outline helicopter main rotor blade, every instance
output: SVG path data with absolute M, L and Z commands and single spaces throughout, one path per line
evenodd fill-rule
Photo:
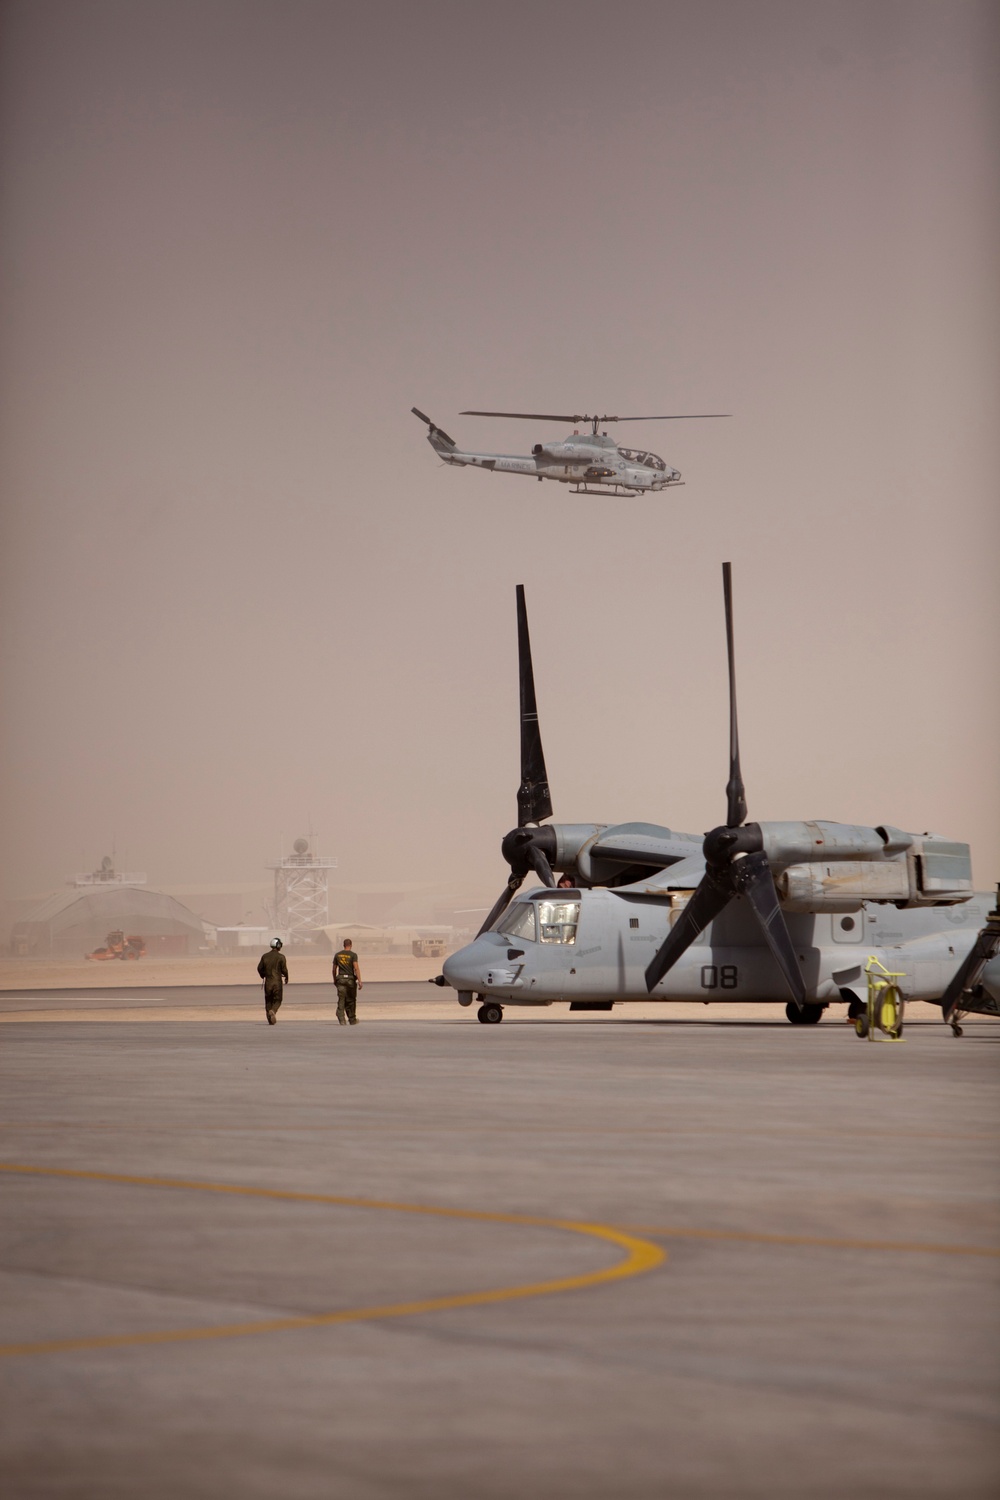
M 518 637 L 520 716 L 520 783 L 517 795 L 518 827 L 539 822 L 553 814 L 538 719 L 524 588 L 520 583 L 516 589 Z
M 723 562 L 723 575 L 729 679 L 730 723 L 730 772 L 727 787 L 727 827 L 734 828 L 740 827 L 746 818 L 747 810 L 744 785 L 741 774 L 739 750 L 735 674 L 731 563 Z
M 718 883 L 708 872 L 682 910 L 663 943 L 654 955 L 645 971 L 646 990 L 651 992 L 664 976 L 676 963 L 688 948 L 730 901 L 732 892 Z
M 561 424 L 573 424 L 594 420 L 588 415 L 560 415 L 533 413 L 524 413 L 489 411 L 462 411 L 460 415 L 470 415 L 527 420 L 532 420 L 557 422 Z
M 630 416 L 579 414 L 553 414 L 468 410 L 459 414 L 466 415 L 538 421 L 548 421 L 571 425 L 588 422 L 600 424 L 605 423 L 657 420 L 686 420 L 730 417 L 733 414 L 678 414 Z
M 597 418 L 598 422 L 626 422 L 652 420 L 688 420 L 732 417 L 732 414 L 713 413 L 715 414 L 670 414 L 649 416 L 645 415 L 613 416 L 607 415 Z

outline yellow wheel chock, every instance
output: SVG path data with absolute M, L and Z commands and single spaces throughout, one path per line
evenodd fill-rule
M 888 1041 L 902 1041 L 905 1004 L 905 999 L 895 981 L 906 976 L 904 972 L 889 972 L 874 955 L 868 957 L 865 969 L 867 980 L 867 1000 L 866 1011 L 856 1018 L 854 1024 L 858 1037 L 875 1041 L 877 1031 L 882 1033 Z

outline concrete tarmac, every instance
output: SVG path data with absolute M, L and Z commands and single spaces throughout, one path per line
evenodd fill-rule
M 485 1027 L 454 1005 L 427 1005 L 425 985 L 383 996 L 363 990 L 358 1028 L 339 1028 L 321 1009 L 271 1027 L 217 1018 L 218 991 L 191 1004 L 200 1018 L 129 1017 L 158 996 L 116 995 L 119 1013 L 95 995 L 4 996 L 19 1024 L 0 1027 L 0 1300 L 0 1488 L 5 1497 L 332 1497 L 336 1500 L 642 1500 L 762 1497 L 992 1497 L 1000 1490 L 1000 1237 L 997 1087 L 1000 1026 L 970 1020 L 960 1041 L 933 1019 L 910 1024 L 903 1044 L 861 1042 L 835 1019 L 797 1029 L 758 1011 L 567 1016 L 565 1008 Z

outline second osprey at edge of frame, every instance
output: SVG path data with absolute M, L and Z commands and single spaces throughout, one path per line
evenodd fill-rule
M 453 439 L 415 406 L 410 410 L 428 426 L 428 440 L 437 455 L 447 464 L 550 480 L 573 486 L 573 494 L 611 494 L 633 497 L 650 492 L 658 492 L 682 483 L 681 474 L 656 453 L 620 447 L 604 428 L 610 423 L 655 420 L 680 420 L 724 417 L 731 414 L 696 414 L 659 416 L 563 415 L 485 411 L 464 411 L 463 415 L 561 423 L 575 428 L 565 439 L 534 444 L 530 455 L 486 453 L 460 449 Z M 590 424 L 590 433 L 579 431 L 586 424 Z

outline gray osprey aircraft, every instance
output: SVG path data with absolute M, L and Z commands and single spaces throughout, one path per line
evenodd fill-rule
M 447 464 L 551 480 L 573 486 L 573 494 L 615 494 L 632 497 L 649 492 L 658 492 L 682 482 L 680 473 L 655 453 L 621 447 L 602 429 L 608 424 L 620 422 L 701 419 L 726 416 L 730 414 L 692 414 L 688 416 L 634 417 L 533 414 L 502 412 L 466 411 L 462 415 L 545 421 L 573 426 L 573 434 L 564 439 L 534 445 L 530 456 L 461 451 L 454 440 L 414 406 L 412 413 L 428 426 L 428 440 L 437 455 Z M 581 433 L 580 426 L 590 424 L 591 433 Z
M 506 1005 L 541 1006 L 568 1001 L 571 1010 L 607 1010 L 628 1000 L 764 1002 L 788 995 L 786 1014 L 793 1024 L 817 1023 L 830 1003 L 846 1003 L 853 1018 L 864 1012 L 865 967 L 872 956 L 896 975 L 903 998 L 938 1002 L 958 1035 L 958 1017 L 970 1010 L 1000 1015 L 1000 916 L 986 917 L 991 898 L 973 891 L 969 846 L 928 833 L 911 834 L 887 824 L 868 827 L 823 821 L 749 823 L 738 745 L 730 566 L 723 564 L 730 693 L 730 762 L 726 822 L 701 838 L 648 823 L 543 825 L 552 810 L 537 715 L 523 587 L 517 589 L 521 726 L 521 784 L 517 794 L 518 824 L 501 842 L 511 877 L 474 941 L 448 958 L 436 983 L 453 987 L 466 1007 L 478 997 L 480 1022 L 499 1023 Z M 531 872 L 542 887 L 517 894 Z

